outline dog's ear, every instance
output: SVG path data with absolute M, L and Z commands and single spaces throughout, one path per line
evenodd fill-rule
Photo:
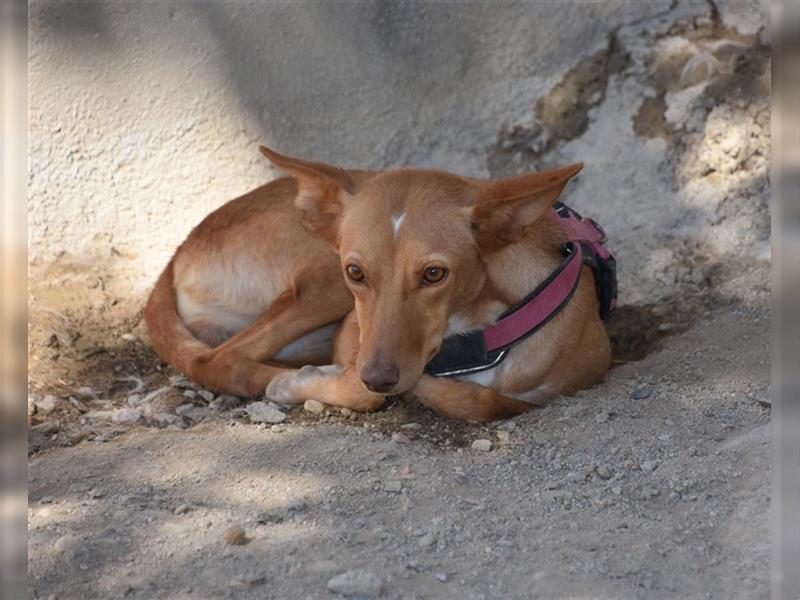
M 281 155 L 266 147 L 260 145 L 258 150 L 277 167 L 296 179 L 298 188 L 294 205 L 301 211 L 305 225 L 313 232 L 326 238 L 333 244 L 337 244 L 338 226 L 344 205 L 355 191 L 355 185 L 349 174 L 343 169 L 327 164 L 302 160 Z
M 581 170 L 583 165 L 580 163 L 561 168 L 537 173 L 526 174 L 498 181 L 479 184 L 471 211 L 471 217 L 479 245 L 485 249 L 497 248 L 520 240 L 525 233 L 525 229 L 546 213 L 558 198 L 569 180 Z

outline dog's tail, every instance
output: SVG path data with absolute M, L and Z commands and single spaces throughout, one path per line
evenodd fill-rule
M 195 337 L 183 323 L 177 311 L 176 294 L 173 283 L 173 262 L 172 259 L 159 277 L 150 295 L 144 310 L 144 317 L 151 343 L 157 354 L 175 368 L 192 378 L 198 358 L 211 350 L 209 346 Z

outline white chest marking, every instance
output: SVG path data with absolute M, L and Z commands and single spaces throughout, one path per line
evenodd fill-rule
M 401 215 L 395 215 L 391 217 L 393 233 L 393 239 L 396 239 L 400 228 L 405 218 L 406 214 L 404 211 Z

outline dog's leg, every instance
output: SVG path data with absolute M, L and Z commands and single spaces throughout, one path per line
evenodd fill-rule
M 384 404 L 385 396 L 367 391 L 361 382 L 355 367 L 358 344 L 358 328 L 355 312 L 351 312 L 343 321 L 334 338 L 334 365 L 318 367 L 306 366 L 296 371 L 287 371 L 279 375 L 269 384 L 266 394 L 270 399 L 287 406 L 293 406 L 310 399 L 315 399 L 330 405 L 346 407 L 359 412 L 367 412 L 376 410 Z
M 352 306 L 352 298 L 342 285 L 330 288 L 320 288 L 313 294 L 301 295 L 288 291 L 275 300 L 257 320 L 219 346 L 196 358 L 188 374 L 191 378 L 214 389 L 245 396 L 261 394 L 269 382 L 278 375 L 293 371 L 275 363 L 263 364 L 285 346 L 301 336 L 322 326 L 342 318 Z
M 413 392 L 421 402 L 443 416 L 455 419 L 471 421 L 489 421 L 512 417 L 535 407 L 532 404 L 513 399 L 487 387 L 474 383 L 423 375 Z

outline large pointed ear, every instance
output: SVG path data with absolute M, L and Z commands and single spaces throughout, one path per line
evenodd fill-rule
M 258 150 L 277 167 L 296 179 L 298 189 L 294 204 L 302 213 L 304 223 L 309 230 L 328 239 L 334 246 L 337 241 L 339 223 L 344 205 L 355 190 L 354 181 L 344 169 L 322 163 L 307 161 L 281 155 L 266 147 L 260 145 Z
M 558 198 L 569 180 L 582 169 L 583 164 L 579 163 L 565 167 L 544 172 L 527 174 L 507 179 L 479 184 L 471 215 L 479 245 L 485 249 L 497 248 L 520 240 L 525 233 L 525 229 L 546 213 Z

